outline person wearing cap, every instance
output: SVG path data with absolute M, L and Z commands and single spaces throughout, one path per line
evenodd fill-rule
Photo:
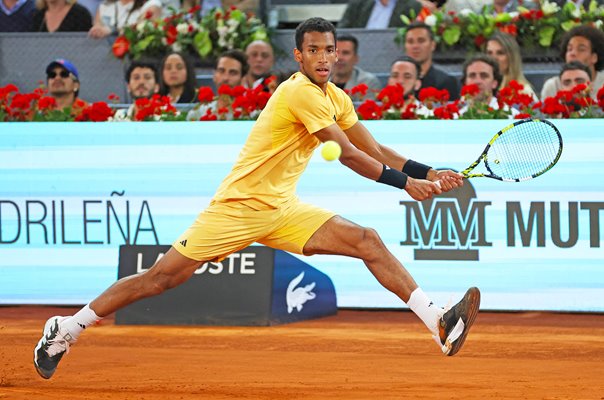
M 54 98 L 56 102 L 56 108 L 59 110 L 70 109 L 72 115 L 77 115 L 88 103 L 78 98 L 80 87 L 79 77 L 77 68 L 69 61 L 65 59 L 57 59 L 49 63 L 46 68 L 48 95 Z

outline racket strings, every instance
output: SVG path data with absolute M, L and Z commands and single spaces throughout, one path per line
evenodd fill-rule
M 537 176 L 549 169 L 556 161 L 561 148 L 561 141 L 556 129 L 548 124 L 540 121 L 531 121 L 517 124 L 499 136 L 492 144 L 487 154 L 486 163 L 487 168 L 494 174 L 505 179 L 522 180 Z

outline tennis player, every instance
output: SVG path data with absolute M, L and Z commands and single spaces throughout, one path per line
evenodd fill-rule
M 333 24 L 321 18 L 310 18 L 296 28 L 294 56 L 300 70 L 279 86 L 256 121 L 233 169 L 220 186 L 207 209 L 200 213 L 195 222 L 174 243 L 170 250 L 148 270 L 119 280 L 99 296 L 71 317 L 52 316 L 46 323 L 43 334 L 34 351 L 34 362 L 37 372 L 46 380 L 53 375 L 61 358 L 77 340 L 82 331 L 100 319 L 137 300 L 159 294 L 186 281 L 203 262 L 222 260 L 232 253 L 257 242 L 274 248 L 305 255 L 322 254 L 344 255 L 361 259 L 384 287 L 394 293 L 412 309 L 428 328 L 445 354 L 453 356 L 461 347 L 479 309 L 480 293 L 477 288 L 470 288 L 461 301 L 448 310 L 437 307 L 421 289 L 400 262 L 388 251 L 375 230 L 357 225 L 329 211 L 299 201 L 295 193 L 296 185 L 315 149 L 323 142 L 330 140 L 338 142 L 342 149 L 340 162 L 363 177 L 406 191 L 413 199 L 422 200 L 463 185 L 461 175 L 450 170 L 439 171 L 401 156 L 391 149 L 376 142 L 366 128 L 359 122 L 350 98 L 328 80 L 336 60 L 336 33 Z

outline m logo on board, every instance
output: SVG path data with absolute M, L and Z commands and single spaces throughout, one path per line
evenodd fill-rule
M 485 210 L 492 202 L 482 202 L 476 200 L 476 192 L 470 181 L 466 181 L 463 186 L 423 202 L 407 201 L 399 202 L 405 209 L 406 214 L 405 239 L 399 243 L 403 246 L 414 246 L 414 260 L 456 260 L 479 261 L 479 247 L 491 247 L 493 243 L 486 240 L 485 217 Z

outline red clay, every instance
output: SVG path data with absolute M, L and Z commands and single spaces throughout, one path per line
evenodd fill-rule
M 480 313 L 462 351 L 454 357 L 443 357 L 426 329 L 411 312 L 341 311 L 337 316 L 299 323 L 269 327 L 193 327 L 115 326 L 111 318 L 88 330 L 63 360 L 54 377 L 47 381 L 37 375 L 32 364 L 33 350 L 48 316 L 73 314 L 72 308 L 32 307 L 0 307 L 0 399 L 218 399 L 487 399 L 604 399 L 604 380 L 601 369 L 604 361 L 604 315 L 588 315 L 541 313 Z

